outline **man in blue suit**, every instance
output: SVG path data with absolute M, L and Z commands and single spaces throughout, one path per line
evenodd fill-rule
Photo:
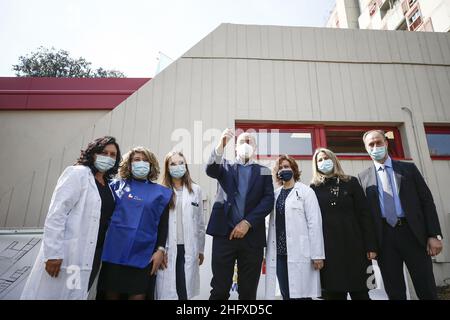
M 218 145 L 213 151 L 207 165 L 206 170 L 207 175 L 218 180 L 218 190 L 206 233 L 213 236 L 212 261 L 211 300 L 228 300 L 232 282 L 235 262 L 237 261 L 238 269 L 238 286 L 239 300 L 255 300 L 260 276 L 263 257 L 263 250 L 266 245 L 265 222 L 265 217 L 272 211 L 274 203 L 274 193 L 271 173 L 268 168 L 255 163 L 256 142 L 254 136 L 245 132 L 238 136 L 236 143 L 236 160 L 232 162 L 224 159 L 223 155 L 225 146 L 234 136 L 232 129 L 226 129 L 223 133 Z

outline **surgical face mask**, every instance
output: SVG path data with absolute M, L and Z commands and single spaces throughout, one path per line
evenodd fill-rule
M 95 168 L 100 172 L 103 173 L 109 170 L 114 167 L 116 160 L 108 156 L 104 156 L 99 154 L 97 154 L 96 159 L 94 163 Z
M 182 165 L 173 165 L 169 166 L 169 171 L 170 175 L 174 178 L 180 178 L 184 176 L 186 172 L 186 165 L 184 164 L 180 164 Z
M 287 181 L 291 180 L 293 176 L 293 171 L 290 169 L 283 169 L 278 172 L 278 175 L 280 179 L 286 182 Z
M 134 161 L 136 162 L 132 162 L 132 173 L 135 178 L 142 179 L 146 179 L 148 175 L 150 170 L 150 166 L 149 162 L 143 161 Z
M 245 143 L 240 145 L 235 149 L 239 158 L 244 159 L 250 159 L 253 154 L 254 151 L 252 146 L 247 143 Z
M 373 160 L 378 161 L 380 161 L 384 159 L 386 155 L 387 151 L 387 150 L 386 146 L 383 146 L 379 147 L 369 148 L 369 154 Z
M 327 159 L 322 161 L 317 164 L 319 171 L 325 174 L 328 174 L 332 172 L 334 167 L 333 161 L 331 159 Z

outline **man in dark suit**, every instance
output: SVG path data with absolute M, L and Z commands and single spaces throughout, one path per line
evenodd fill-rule
M 406 264 L 419 299 L 437 299 L 437 295 L 431 257 L 440 253 L 442 249 L 442 238 L 438 216 L 432 195 L 417 167 L 412 163 L 391 160 L 387 152 L 388 142 L 383 131 L 379 130 L 371 130 L 364 134 L 363 140 L 368 153 L 374 161 L 374 165 L 359 174 L 358 177 L 368 199 L 375 222 L 379 249 L 378 262 L 386 291 L 390 299 L 397 300 L 406 300 L 406 288 L 403 270 L 403 263 Z
M 256 148 L 255 137 L 247 133 L 243 133 L 237 138 L 236 147 L 236 161 L 231 162 L 224 159 L 223 155 L 225 146 L 234 135 L 233 130 L 227 129 L 222 134 L 219 144 L 213 151 L 206 168 L 207 175 L 218 180 L 218 191 L 206 232 L 213 236 L 212 261 L 211 300 L 228 300 L 233 277 L 235 264 L 237 260 L 238 270 L 238 287 L 239 299 L 252 300 L 256 299 L 256 294 L 261 271 L 263 256 L 263 251 L 266 244 L 265 233 L 265 217 L 272 211 L 274 203 L 274 192 L 271 174 L 269 169 L 256 163 L 254 159 Z

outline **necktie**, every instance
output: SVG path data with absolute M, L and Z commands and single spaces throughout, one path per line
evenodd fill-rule
M 394 227 L 396 226 L 398 219 L 396 212 L 392 186 L 391 179 L 385 166 L 379 168 L 380 174 L 380 178 L 382 185 L 383 189 L 384 209 L 385 218 L 390 225 Z

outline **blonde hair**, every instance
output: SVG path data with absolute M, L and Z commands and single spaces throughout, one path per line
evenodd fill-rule
M 183 158 L 185 165 L 186 169 L 186 173 L 184 175 L 181 179 L 183 186 L 187 187 L 189 193 L 193 193 L 192 185 L 194 182 L 191 177 L 190 174 L 186 159 L 182 152 L 177 151 L 173 151 L 168 153 L 165 157 L 164 162 L 164 168 L 162 181 L 162 185 L 163 185 L 169 188 L 174 189 L 173 181 L 169 171 L 170 160 L 174 155 L 178 155 Z M 171 200 L 169 204 L 169 208 L 172 209 L 175 207 L 175 199 L 176 195 L 173 191 Z
M 291 157 L 287 155 L 280 155 L 282 156 L 278 157 L 272 169 L 273 178 L 276 182 L 278 185 L 282 185 L 282 180 L 278 177 L 278 173 L 280 169 L 280 167 L 283 161 L 287 161 L 290 165 L 291 168 L 293 172 L 293 177 L 295 182 L 299 181 L 300 180 L 301 172 L 299 169 L 297 162 Z
M 340 162 L 336 155 L 331 150 L 324 148 L 317 148 L 313 156 L 312 163 L 312 171 L 313 175 L 311 183 L 317 186 L 324 182 L 325 178 L 332 177 L 337 177 L 342 180 L 346 181 L 350 180 L 350 176 L 346 175 L 343 170 Z M 317 164 L 317 157 L 321 152 L 325 153 L 332 161 L 334 165 L 332 173 L 326 175 L 319 171 Z
M 128 152 L 124 156 L 122 161 L 120 164 L 119 172 L 118 174 L 120 178 L 125 179 L 132 179 L 131 165 L 132 159 L 136 153 L 140 153 L 144 155 L 147 159 L 150 165 L 150 170 L 146 180 L 153 181 L 158 179 L 160 172 L 159 164 L 157 159 L 155 155 L 148 149 L 142 146 L 138 146 L 133 148 Z

